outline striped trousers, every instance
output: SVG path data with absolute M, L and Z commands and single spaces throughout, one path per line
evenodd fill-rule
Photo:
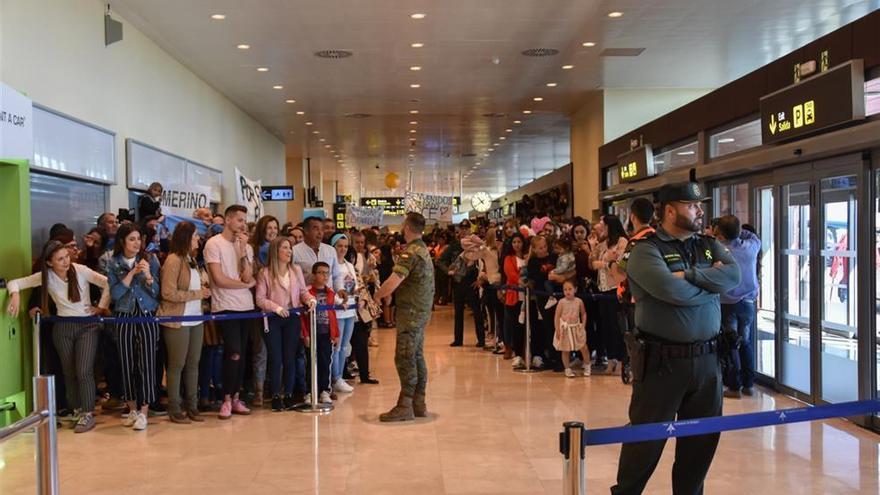
M 96 388 L 94 374 L 94 366 L 99 337 L 99 324 L 86 324 L 63 322 L 55 324 L 52 336 L 53 341 L 60 358 L 64 377 L 68 407 L 80 410 L 84 412 L 92 412 L 95 406 Z
M 128 401 L 134 401 L 137 408 L 157 401 L 157 391 L 156 354 L 158 345 L 160 329 L 158 324 L 154 322 L 148 323 L 122 323 L 117 325 L 117 343 L 121 362 L 124 394 L 124 398 Z M 114 312 L 115 317 L 150 317 L 154 316 L 152 312 L 144 312 L 137 305 L 135 311 L 130 313 Z

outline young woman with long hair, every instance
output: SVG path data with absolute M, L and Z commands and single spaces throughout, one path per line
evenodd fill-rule
M 40 260 L 41 272 L 9 281 L 7 287 L 11 297 L 6 311 L 12 316 L 17 316 L 20 308 L 20 291 L 28 288 L 43 287 L 41 295 L 41 312 L 49 315 L 49 297 L 56 305 L 58 317 L 81 317 L 106 314 L 110 301 L 110 293 L 106 277 L 83 265 L 72 263 L 68 249 L 60 241 L 49 241 L 44 248 Z M 74 408 L 77 422 L 73 430 L 79 434 L 93 429 L 97 425 L 94 417 L 95 395 L 95 381 L 93 372 L 99 334 L 99 323 L 62 322 L 55 325 L 53 333 L 53 341 L 60 357 L 65 381 L 68 405 Z M 89 298 L 89 284 L 102 288 L 102 295 L 97 308 L 93 307 Z
M 617 263 L 625 250 L 628 240 L 623 224 L 616 215 L 604 215 L 595 227 L 599 242 L 592 251 L 590 259 L 592 268 L 598 272 L 597 283 L 600 297 L 597 304 L 598 308 L 598 328 L 609 362 L 610 373 L 617 372 L 617 367 L 624 357 L 625 350 L 622 335 L 617 323 L 617 312 L 619 308 L 619 304 L 616 294 L 616 281 L 610 270 L 612 265 Z
M 505 307 L 504 322 L 504 359 L 515 358 L 512 364 L 515 369 L 524 366 L 523 356 L 524 346 L 524 324 L 519 321 L 523 300 L 522 293 L 508 288 L 505 292 L 504 303 Z M 528 249 L 527 241 L 521 233 L 515 232 L 510 238 L 509 242 L 504 245 L 502 251 L 504 283 L 509 286 L 521 286 L 521 270 L 526 263 L 525 256 Z
M 193 222 L 182 221 L 174 228 L 169 247 L 170 251 L 160 272 L 162 298 L 157 315 L 163 316 L 202 316 L 202 300 L 210 297 L 210 290 L 207 285 L 207 278 L 202 276 L 195 259 L 198 252 L 200 237 Z M 162 327 L 168 358 L 167 380 L 170 411 L 168 416 L 172 422 L 185 424 L 205 421 L 198 410 L 198 376 L 204 333 L 204 325 L 201 321 L 163 322 Z M 181 376 L 183 376 L 183 386 L 186 403 L 182 405 L 181 392 Z

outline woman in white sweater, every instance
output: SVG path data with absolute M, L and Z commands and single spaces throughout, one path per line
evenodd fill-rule
M 44 248 L 40 262 L 41 272 L 10 281 L 7 285 L 10 295 L 10 301 L 6 312 L 15 317 L 20 310 L 20 290 L 42 286 L 41 312 L 48 315 L 48 298 L 51 297 L 57 308 L 58 316 L 67 317 L 84 317 L 99 314 L 108 314 L 110 296 L 107 278 L 85 266 L 71 262 L 69 252 L 65 245 L 57 241 L 50 241 Z M 68 403 L 74 408 L 78 417 L 74 432 L 81 433 L 94 429 L 95 383 L 93 371 L 98 341 L 99 323 L 62 322 L 56 325 L 53 332 L 53 340 L 62 362 Z M 103 289 L 98 308 L 92 307 L 89 299 L 89 283 Z

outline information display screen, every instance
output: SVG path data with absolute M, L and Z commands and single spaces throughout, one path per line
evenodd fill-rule
M 766 144 L 789 140 L 826 128 L 864 118 L 865 114 L 864 71 L 862 60 L 853 60 L 796 84 L 762 97 L 760 101 L 762 132 L 762 142 Z
M 650 145 L 644 145 L 618 156 L 618 175 L 620 183 L 628 183 L 642 180 L 655 175 L 655 170 L 653 158 L 653 152 Z

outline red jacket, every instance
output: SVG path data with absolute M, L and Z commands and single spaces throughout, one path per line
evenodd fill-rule
M 338 322 L 335 310 L 329 310 L 330 335 L 331 341 L 339 338 Z M 302 324 L 302 334 L 304 338 L 308 338 L 310 335 L 310 315 L 306 313 L 301 314 Z M 327 295 L 326 299 L 326 304 L 331 305 L 335 304 L 335 292 L 329 287 L 325 288 Z M 317 298 L 317 290 L 313 287 L 309 285 L 308 290 L 312 296 Z
M 505 277 L 505 284 L 511 286 L 519 286 L 520 278 L 520 270 L 517 266 L 517 256 L 510 254 L 505 257 L 503 264 L 503 269 Z M 505 306 L 515 306 L 519 299 L 519 292 L 508 289 L 505 296 Z

